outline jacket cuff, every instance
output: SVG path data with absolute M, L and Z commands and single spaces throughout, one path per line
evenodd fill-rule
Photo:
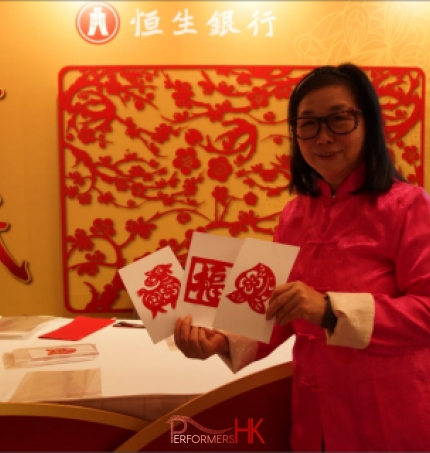
M 336 326 L 332 333 L 326 330 L 327 344 L 335 346 L 345 346 L 357 349 L 363 349 L 368 346 L 373 331 L 375 312 L 375 302 L 373 296 L 369 293 L 344 293 L 328 292 L 334 314 L 338 318 Z

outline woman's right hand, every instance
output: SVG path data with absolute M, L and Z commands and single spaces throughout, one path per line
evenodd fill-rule
M 202 327 L 192 326 L 192 319 L 190 315 L 187 315 L 184 319 L 180 318 L 176 321 L 174 332 L 174 340 L 177 346 L 187 358 L 206 359 L 215 354 L 224 354 L 229 353 L 229 344 L 226 336 L 223 334 L 217 331 Z

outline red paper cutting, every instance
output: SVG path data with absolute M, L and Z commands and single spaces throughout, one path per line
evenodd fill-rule
M 227 272 L 233 265 L 232 263 L 200 257 L 193 256 L 191 260 L 184 296 L 184 301 L 190 303 L 216 308 L 219 304 L 221 295 L 224 288 Z
M 258 263 L 257 265 L 240 273 L 235 281 L 236 290 L 226 295 L 228 299 L 235 303 L 248 303 L 251 309 L 257 313 L 262 314 L 266 313 L 265 303 L 272 293 L 276 285 L 276 279 L 272 270 L 264 264 Z
M 174 309 L 176 305 L 179 294 L 181 283 L 179 279 L 172 275 L 173 271 L 171 270 L 172 264 L 160 264 L 156 266 L 151 270 L 144 273 L 147 277 L 144 281 L 146 288 L 142 288 L 137 291 L 138 296 L 140 296 L 143 305 L 152 312 L 152 317 L 155 318 L 158 313 L 166 313 L 165 307 L 169 305 Z

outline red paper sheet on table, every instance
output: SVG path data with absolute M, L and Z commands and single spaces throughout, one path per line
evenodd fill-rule
M 77 341 L 115 322 L 115 319 L 111 319 L 84 317 L 76 317 L 73 321 L 57 329 L 39 336 L 39 338 L 64 340 Z

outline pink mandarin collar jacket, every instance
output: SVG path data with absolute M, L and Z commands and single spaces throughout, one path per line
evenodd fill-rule
M 298 196 L 285 206 L 273 240 L 301 247 L 289 281 L 300 280 L 319 291 L 329 293 L 338 322 L 333 335 L 304 320 L 297 320 L 285 327 L 276 325 L 269 346 L 231 337 L 231 369 L 236 370 L 268 354 L 292 334 L 297 335 L 292 357 L 294 366 L 292 448 L 298 451 L 319 451 L 323 437 L 326 451 L 430 451 L 430 199 L 422 189 L 402 182 L 395 182 L 390 191 L 377 197 L 367 194 L 350 194 L 362 183 L 363 167 L 359 167 L 338 189 L 335 197 L 331 197 L 330 188 L 324 181 L 320 181 L 321 196 Z

